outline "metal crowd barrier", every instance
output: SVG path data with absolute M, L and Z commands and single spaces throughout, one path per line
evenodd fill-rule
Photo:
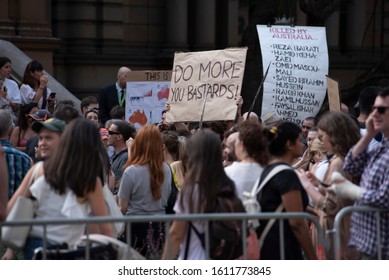
M 128 246 L 131 247 L 131 224 L 139 222 L 165 222 L 165 240 L 168 249 L 170 241 L 169 229 L 171 221 L 190 221 L 197 220 L 206 222 L 205 227 L 206 255 L 209 256 L 209 221 L 214 220 L 243 220 L 242 229 L 243 257 L 247 260 L 247 247 L 245 241 L 247 237 L 247 222 L 252 219 L 267 220 L 274 219 L 278 220 L 279 226 L 280 253 L 281 259 L 285 259 L 285 249 L 283 220 L 288 219 L 302 219 L 311 221 L 315 226 L 318 232 L 318 237 L 317 244 L 319 259 L 322 258 L 323 245 L 324 243 L 322 230 L 317 217 L 307 213 L 302 212 L 288 213 L 283 212 L 279 213 L 264 212 L 255 214 L 239 213 L 196 214 L 174 215 L 140 215 L 124 216 L 119 218 L 109 217 L 92 217 L 81 219 L 70 219 L 66 218 L 50 219 L 38 219 L 11 221 L 7 222 L 5 221 L 0 223 L 0 237 L 3 226 L 42 225 L 44 228 L 43 249 L 43 260 L 46 256 L 45 250 L 47 247 L 47 241 L 46 237 L 48 225 L 67 224 L 82 224 L 109 223 L 124 222 L 126 225 L 126 238 Z M 87 245 L 86 250 L 86 260 L 90 257 L 89 247 Z M 169 250 L 167 254 L 169 257 Z
M 337 260 L 341 259 L 341 240 L 340 233 L 341 223 L 344 217 L 348 214 L 352 212 L 375 212 L 377 238 L 376 242 L 377 246 L 377 255 L 378 259 L 382 260 L 382 249 L 381 234 L 380 217 L 381 213 L 385 212 L 389 212 L 389 209 L 380 209 L 367 206 L 348 206 L 343 208 L 339 211 L 335 217 L 334 223 L 334 227 L 332 231 L 334 235 L 334 245 L 335 259 Z

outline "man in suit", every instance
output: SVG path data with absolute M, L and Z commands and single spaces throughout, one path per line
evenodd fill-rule
M 105 124 L 106 121 L 110 119 L 110 112 L 114 106 L 118 105 L 121 107 L 125 108 L 126 90 L 127 75 L 131 71 L 129 68 L 122 66 L 124 67 L 119 68 L 117 75 L 117 79 L 116 83 L 106 87 L 101 90 L 99 97 L 99 108 L 100 116 L 102 124 Z

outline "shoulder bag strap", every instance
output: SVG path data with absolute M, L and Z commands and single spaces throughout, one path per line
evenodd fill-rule
M 39 161 L 41 162 L 37 162 L 32 168 L 33 168 L 33 172 L 32 173 L 28 183 L 28 188 L 32 187 L 31 186 L 36 180 L 38 176 L 41 165 L 42 167 L 43 162 Z

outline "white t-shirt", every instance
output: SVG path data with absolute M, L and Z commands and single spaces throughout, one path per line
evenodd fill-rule
M 23 105 L 27 104 L 32 103 L 34 98 L 36 94 L 35 90 L 30 87 L 29 85 L 23 84 L 22 84 L 20 88 L 20 92 L 22 103 Z M 42 109 L 47 109 L 47 102 L 46 104 L 46 108 L 42 108 L 43 99 L 43 95 L 39 100 L 38 103 L 38 107 Z M 52 91 L 48 88 L 47 89 L 47 99 Z
M 20 104 L 22 103 L 21 99 L 21 95 L 19 89 L 19 88 L 16 82 L 12 80 L 5 78 L 4 85 L 7 89 L 7 95 L 8 99 L 12 101 L 13 103 Z
M 325 175 L 328 168 L 329 163 L 328 160 L 324 160 L 318 163 L 314 172 L 315 177 L 319 180 L 322 181 L 323 181 Z
M 118 197 L 128 201 L 129 205 L 125 215 L 160 214 L 164 214 L 165 210 L 171 190 L 171 181 L 172 177 L 170 168 L 167 163 L 163 163 L 164 175 L 164 180 L 161 186 L 161 198 L 155 201 L 151 192 L 151 186 L 150 171 L 148 165 L 137 166 L 133 165 L 128 166 L 123 173 L 118 194 Z
M 244 191 L 251 192 L 255 182 L 261 175 L 264 169 L 257 163 L 243 163 L 235 161 L 229 166 L 225 167 L 225 171 L 227 175 L 230 179 L 234 181 L 236 189 L 237 196 L 242 200 Z
M 192 228 L 191 230 L 191 234 L 190 238 L 189 245 L 187 260 L 206 260 L 206 254 L 200 240 Z M 183 214 L 191 214 L 188 209 L 182 208 L 180 204 L 181 196 L 182 193 L 180 192 L 177 197 L 177 199 L 174 208 L 176 215 Z M 184 239 L 180 247 L 180 251 L 178 259 L 183 261 L 185 258 L 185 254 L 188 234 L 189 224 L 188 224 Z M 192 221 L 192 223 L 200 234 L 205 232 L 204 222 L 196 221 Z M 184 205 L 189 205 L 189 199 L 193 199 L 194 201 L 198 201 L 199 196 L 199 192 L 195 190 L 194 196 L 190 198 L 187 196 L 183 198 Z M 193 188 L 198 189 L 198 184 Z M 193 204 L 196 205 L 196 202 Z
M 86 202 L 81 204 L 77 201 L 75 194 L 69 189 L 66 194 L 60 195 L 54 191 L 46 181 L 44 176 L 40 176 L 33 184 L 30 188 L 31 193 L 36 199 L 38 206 L 36 212 L 36 218 L 44 219 L 69 218 L 86 218 L 90 212 L 89 203 Z M 47 226 L 47 239 L 51 242 L 57 244 L 67 243 L 69 247 L 74 247 L 75 243 L 81 238 L 85 231 L 85 224 L 56 224 Z M 42 225 L 34 225 L 31 230 L 30 235 L 35 237 L 39 237 L 43 238 L 44 234 Z

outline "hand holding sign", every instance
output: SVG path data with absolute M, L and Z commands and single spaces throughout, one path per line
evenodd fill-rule
M 235 49 L 229 49 L 212 51 L 175 54 L 172 77 L 169 95 L 169 101 L 171 108 L 167 114 L 167 118 L 169 122 L 196 122 L 200 121 L 233 120 L 237 112 L 236 100 L 240 95 L 244 71 L 247 48 L 237 48 Z

